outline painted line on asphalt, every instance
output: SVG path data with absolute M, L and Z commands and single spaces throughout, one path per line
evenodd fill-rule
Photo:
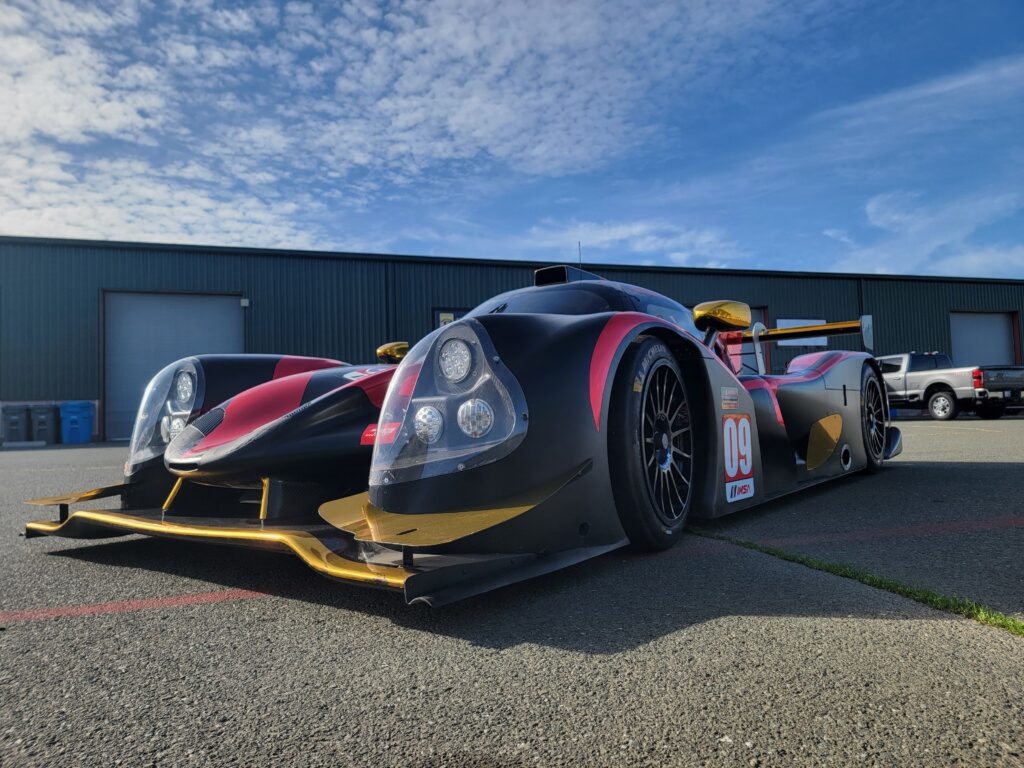
M 976 520 L 922 523 L 895 527 L 869 529 L 840 533 L 811 534 L 763 539 L 761 543 L 772 546 L 852 543 L 940 534 L 982 532 L 1024 527 L 1024 517 L 1011 517 Z
M 136 600 L 69 605 L 16 611 L 0 612 L 0 626 L 13 623 L 49 620 L 68 617 L 87 616 L 153 610 L 203 604 L 269 597 L 268 593 L 242 589 L 221 590 Z

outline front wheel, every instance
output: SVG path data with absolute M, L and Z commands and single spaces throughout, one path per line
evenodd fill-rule
M 609 448 L 610 472 L 615 502 L 622 526 L 633 545 L 645 549 L 667 549 L 681 537 L 693 499 L 695 438 L 688 394 L 681 372 L 670 350 L 654 337 L 639 337 L 627 350 L 616 373 L 609 410 Z
M 948 390 L 939 390 L 932 394 L 928 401 L 928 409 L 930 414 L 933 419 L 943 421 L 955 419 L 959 411 L 957 400 L 953 392 Z

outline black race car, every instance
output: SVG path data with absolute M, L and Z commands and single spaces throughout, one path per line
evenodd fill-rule
M 785 376 L 764 375 L 762 344 L 784 338 L 860 333 L 870 348 L 870 319 L 791 329 L 751 328 L 750 307 L 731 301 L 707 302 L 691 310 L 655 292 L 606 280 L 569 266 L 538 269 L 534 286 L 497 296 L 412 346 L 397 342 L 377 350 L 384 364 L 353 366 L 331 360 L 258 355 L 193 357 L 173 364 L 152 379 L 139 410 L 123 485 L 29 502 L 60 507 L 58 520 L 28 523 L 26 534 L 94 538 L 135 533 L 290 550 L 324 576 L 403 591 L 407 601 L 440 604 L 553 570 L 629 544 L 661 550 L 677 542 L 688 519 L 718 517 L 857 470 L 875 471 L 901 450 L 900 433 L 888 421 L 888 406 L 878 364 L 867 352 L 825 351 L 793 359 Z M 70 509 L 77 501 L 120 496 L 117 510 Z M 737 354 L 751 346 L 759 374 L 738 374 Z

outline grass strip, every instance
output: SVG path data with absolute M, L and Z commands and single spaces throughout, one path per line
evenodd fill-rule
M 943 595 L 927 589 L 909 586 L 897 581 L 876 575 L 853 566 L 821 560 L 810 556 L 795 553 L 691 526 L 688 530 L 697 535 L 722 541 L 821 571 L 849 579 L 908 598 L 937 610 L 965 617 L 986 625 L 998 628 L 1024 638 L 1024 621 L 1006 615 L 989 607 L 969 600 Z

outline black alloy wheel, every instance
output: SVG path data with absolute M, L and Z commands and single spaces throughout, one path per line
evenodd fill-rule
M 642 450 L 647 482 L 647 490 L 660 520 L 667 526 L 675 525 L 685 514 L 691 490 L 693 470 L 693 444 L 689 410 L 684 386 L 678 374 L 666 360 L 656 362 L 648 377 L 643 403 Z
M 695 446 L 699 446 L 692 417 L 687 389 L 680 369 L 670 350 L 656 338 L 640 337 L 627 350 L 616 373 L 609 410 L 609 455 L 611 480 L 620 520 L 632 544 L 644 549 L 664 549 L 674 544 L 681 535 L 694 498 Z
M 887 429 L 887 416 L 882 386 L 877 373 L 869 366 L 865 365 L 862 374 L 861 399 L 862 433 L 867 462 L 866 468 L 869 472 L 878 470 L 883 464 Z

